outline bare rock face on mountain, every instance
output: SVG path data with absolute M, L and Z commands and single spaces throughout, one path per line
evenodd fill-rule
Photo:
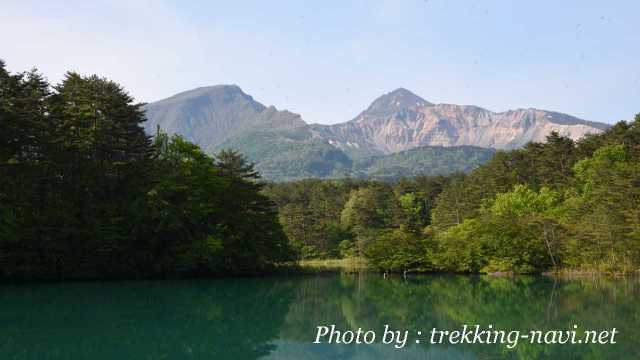
M 475 106 L 444 104 L 433 104 L 402 88 L 382 96 L 373 102 L 370 107 L 349 122 L 333 125 L 311 125 L 316 136 L 327 140 L 330 144 L 351 154 L 363 156 L 379 154 L 388 154 L 423 146 L 458 146 L 469 145 L 499 149 L 511 149 L 520 147 L 531 141 L 542 142 L 553 131 L 573 139 L 578 139 L 589 133 L 597 133 L 606 128 L 606 124 L 585 121 L 565 114 L 535 109 L 520 109 L 497 113 Z

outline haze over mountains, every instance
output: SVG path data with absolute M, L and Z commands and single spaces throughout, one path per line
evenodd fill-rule
M 596 133 L 608 128 L 606 124 L 582 120 L 566 114 L 536 109 L 520 109 L 497 113 L 475 106 L 444 104 L 434 104 L 401 87 L 376 99 L 370 106 L 351 121 L 330 125 L 306 124 L 299 114 L 262 105 L 233 84 L 198 88 L 180 93 L 169 98 L 145 105 L 148 121 L 144 124 L 148 133 L 154 134 L 158 126 L 170 134 L 176 133 L 197 144 L 208 153 L 212 154 L 223 148 L 236 148 L 252 160 L 268 180 L 288 180 L 309 177 L 392 177 L 425 174 L 443 174 L 455 171 L 467 171 L 490 158 L 496 149 L 512 149 L 520 147 L 531 141 L 542 142 L 552 130 L 576 140 L 590 133 Z

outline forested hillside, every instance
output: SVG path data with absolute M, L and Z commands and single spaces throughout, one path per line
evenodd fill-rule
M 603 133 L 589 136 L 577 142 L 552 132 L 545 143 L 531 143 L 518 150 L 497 152 L 490 161 L 468 174 L 402 179 L 394 183 L 338 180 L 334 181 L 311 180 L 270 185 L 265 191 L 278 204 L 280 221 L 299 257 L 365 256 L 374 267 L 387 271 L 517 272 L 524 273 L 564 269 L 617 273 L 636 271 L 640 265 L 640 114 L 631 123 L 620 122 Z
M 472 146 L 457 146 L 453 147 L 431 146 L 425 146 L 383 156 L 376 156 L 354 162 L 353 170 L 348 174 L 352 177 L 367 179 L 390 180 L 396 180 L 402 177 L 411 177 L 425 175 L 448 175 L 458 172 L 469 172 L 487 161 L 495 154 L 496 150 L 489 148 L 484 148 Z
M 224 151 L 213 157 L 206 155 L 196 146 L 179 137 L 158 133 L 153 140 L 146 135 L 141 125 L 145 118 L 143 111 L 118 84 L 99 77 L 67 73 L 63 81 L 52 88 L 36 71 L 10 75 L 0 61 L 0 278 L 23 279 L 61 279 L 127 277 L 160 277 L 247 273 L 256 273 L 290 257 L 289 246 L 269 199 L 262 195 L 259 176 L 240 154 Z

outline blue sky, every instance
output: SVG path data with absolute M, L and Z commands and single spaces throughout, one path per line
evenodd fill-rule
M 334 123 L 349 120 L 378 96 L 399 87 L 404 87 L 434 103 L 474 104 L 496 111 L 532 107 L 564 112 L 587 119 L 611 123 L 623 119 L 630 119 L 640 111 L 640 39 L 637 16 L 640 12 L 640 1 L 477 1 L 436 0 L 358 1 L 171 1 L 139 0 L 117 1 L 42 1 L 4 0 L 0 14 L 0 56 L 14 72 L 36 67 L 55 83 L 68 70 L 98 74 L 122 83 L 138 101 L 154 101 L 193 87 L 218 84 L 236 84 L 260 102 L 300 113 L 307 122 Z

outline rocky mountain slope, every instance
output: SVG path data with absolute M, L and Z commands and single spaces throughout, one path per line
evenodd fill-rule
M 300 115 L 285 111 L 279 111 L 272 106 L 267 107 L 252 98 L 235 85 L 219 85 L 208 87 L 203 87 L 180 93 L 169 98 L 145 105 L 146 114 L 148 119 L 145 123 L 145 130 L 152 135 L 158 126 L 170 134 L 176 133 L 199 145 L 202 149 L 209 150 L 229 139 L 249 131 L 262 130 L 267 131 L 302 128 L 306 128 L 307 124 L 301 119 Z
M 353 120 L 333 125 L 306 124 L 298 114 L 263 105 L 234 85 L 220 85 L 190 90 L 144 106 L 148 119 L 144 126 L 149 134 L 154 134 L 158 126 L 170 134 L 179 134 L 198 145 L 208 153 L 212 154 L 225 147 L 238 149 L 256 163 L 258 169 L 270 180 L 287 180 L 308 177 L 383 177 L 410 176 L 420 174 L 440 174 L 456 171 L 466 171 L 487 160 L 496 149 L 510 149 L 519 147 L 531 141 L 542 141 L 553 131 L 575 139 L 604 130 L 608 125 L 582 120 L 565 114 L 535 109 L 520 109 L 497 113 L 475 106 L 433 104 L 402 88 L 381 96 Z
M 433 104 L 404 89 L 400 88 L 377 99 L 364 111 L 351 121 L 334 125 L 312 125 L 313 132 L 319 137 L 325 139 L 332 145 L 353 155 L 368 156 L 379 154 L 388 154 L 423 146 L 459 146 L 468 145 L 499 149 L 511 149 L 520 147 L 529 142 L 543 142 L 548 134 L 554 131 L 577 140 L 589 133 L 596 133 L 606 129 L 607 125 L 583 120 L 561 113 L 535 109 L 520 109 L 497 113 L 475 106 L 444 104 Z

